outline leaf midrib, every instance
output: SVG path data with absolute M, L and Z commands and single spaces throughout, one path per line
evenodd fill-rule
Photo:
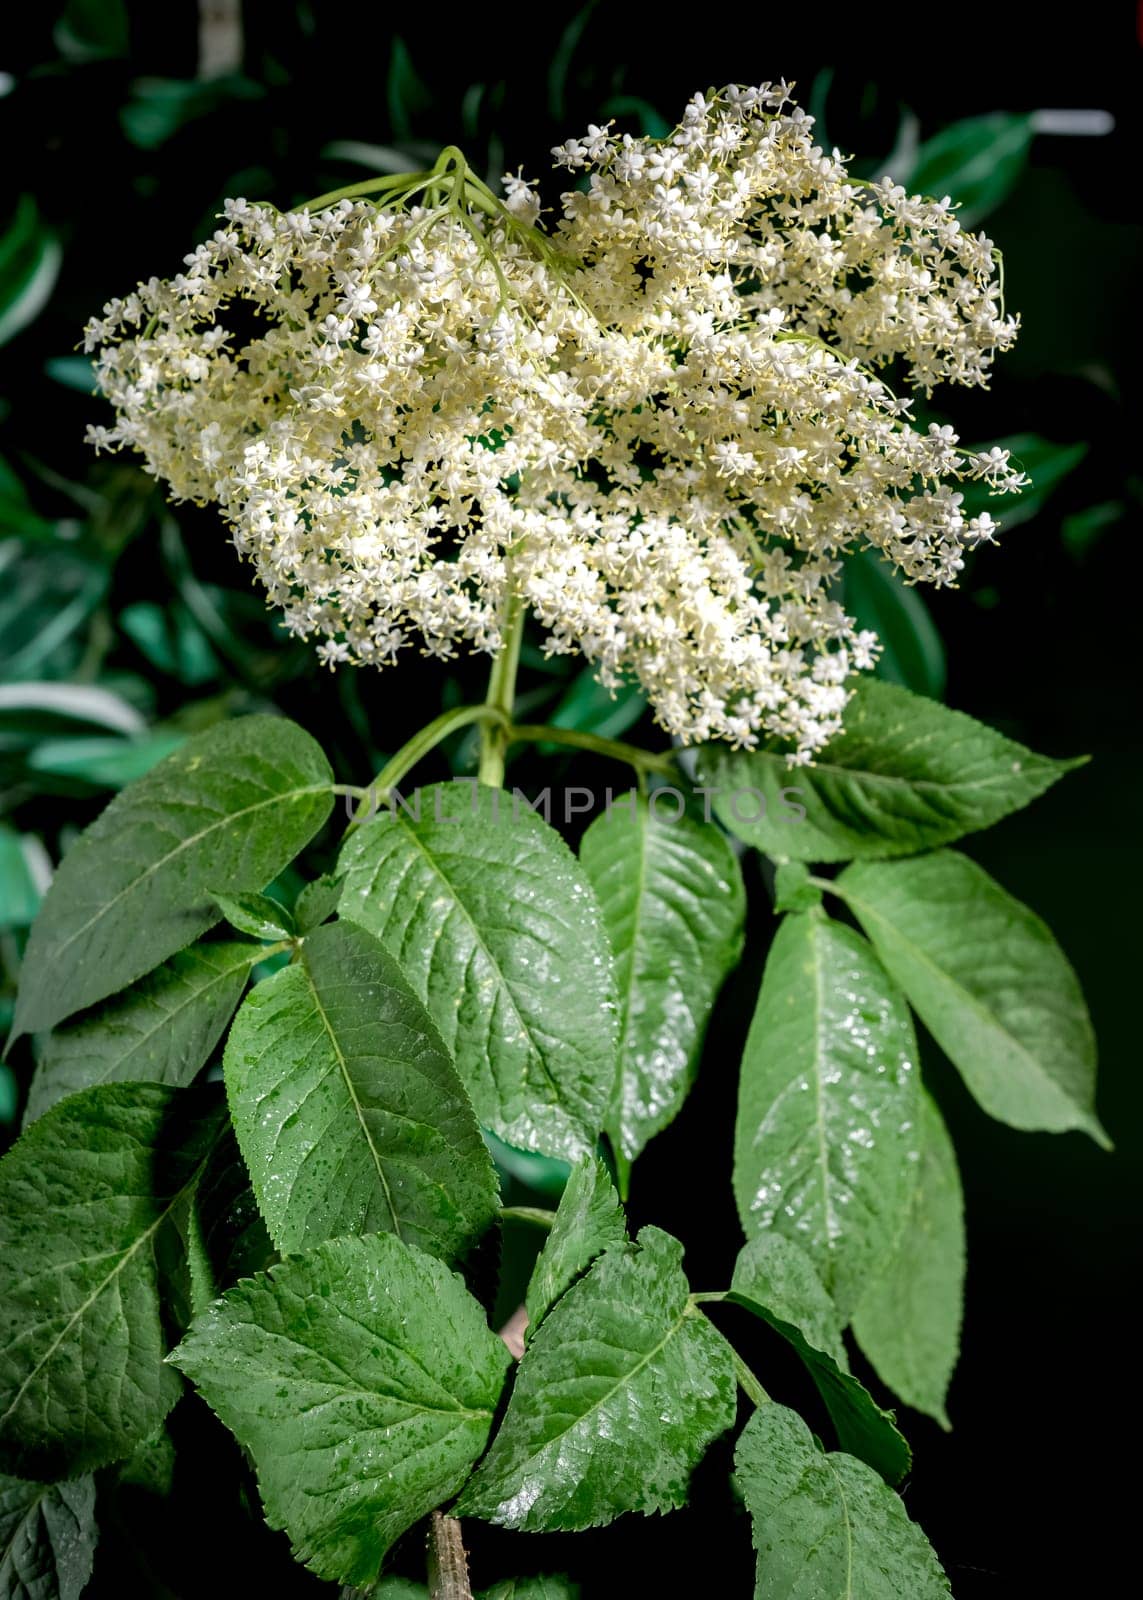
M 457 907 L 477 946 L 487 961 L 530 1048 L 526 1053 L 521 1068 L 521 1077 L 526 1085 L 532 1060 L 536 1062 L 559 1103 L 560 1088 L 535 1037 L 533 1029 L 519 1009 L 515 995 L 498 961 L 489 947 L 459 891 L 438 860 L 401 814 L 394 819 L 411 842 L 429 870 L 448 891 L 451 903 Z M 579 1121 L 578 1114 L 568 1111 L 568 1115 Z
M 688 1301 L 680 1314 L 657 1344 L 647 1352 L 602 1395 L 592 1402 L 588 1408 L 577 1415 L 565 1426 L 545 1439 L 538 1450 L 530 1451 L 525 1460 L 534 1462 L 550 1450 L 551 1445 L 582 1424 L 590 1416 L 608 1403 L 615 1394 L 632 1383 L 637 1376 L 666 1346 L 677 1335 L 689 1316 L 701 1314 Z
M 316 982 L 305 955 L 303 946 L 302 968 L 313 999 L 313 1004 L 333 1050 L 356 1117 L 371 1155 L 391 1218 L 395 1235 L 404 1242 L 399 1219 L 381 1159 L 364 1116 L 363 1110 L 350 1075 L 346 1059 L 319 994 Z
M 269 806 L 288 803 L 300 797 L 328 792 L 332 789 L 330 783 L 321 783 L 279 793 L 236 811 L 228 812 L 196 833 L 189 836 L 133 878 L 109 900 L 100 905 L 90 918 L 53 950 L 53 959 L 58 960 L 73 943 L 110 912 L 120 900 L 173 860 L 183 851 L 216 831 Z

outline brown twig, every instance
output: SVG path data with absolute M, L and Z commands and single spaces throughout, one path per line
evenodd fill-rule
M 428 1567 L 430 1600 L 473 1600 L 460 1521 L 435 1509 L 430 1516 L 428 1547 Z

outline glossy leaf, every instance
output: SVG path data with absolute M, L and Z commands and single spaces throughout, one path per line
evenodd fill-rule
M 162 1363 L 167 1346 L 160 1306 L 160 1259 L 169 1241 L 172 1216 L 193 1188 L 220 1130 L 216 1117 L 191 1118 L 198 1101 L 181 1098 L 188 1093 L 153 1084 L 103 1084 L 59 1103 L 26 1132 L 0 1163 L 0 1467 L 47 1479 L 94 1469 L 126 1455 L 154 1431 L 179 1394 L 178 1377 Z
M 733 1354 L 714 1328 L 691 1305 L 678 1241 L 654 1228 L 644 1228 L 635 1246 L 606 1251 L 550 1312 L 524 1353 L 506 1415 L 489 1451 L 458 1503 L 457 1511 L 525 1531 L 574 1530 L 605 1524 L 627 1511 L 662 1512 L 684 1504 L 691 1471 L 711 1441 L 732 1424 L 736 1405 Z
M 234 896 L 215 893 L 212 898 L 223 916 L 232 927 L 252 938 L 268 942 L 276 942 L 293 937 L 295 931 L 293 918 L 290 912 L 278 902 L 264 894 L 249 894 Z
M 91 1576 L 98 1533 L 95 1517 L 95 1484 L 90 1476 L 49 1485 L 0 1476 L 0 1595 L 6 1600 L 79 1600 Z
M 282 719 L 259 715 L 219 725 L 193 737 L 115 799 L 69 850 L 60 866 L 30 938 L 17 1005 L 15 1034 L 50 1028 L 69 1015 L 127 986 L 189 943 L 220 918 L 210 892 L 223 882 L 231 893 L 262 889 L 319 829 L 331 810 L 331 773 L 322 751 L 302 729 Z
M 735 1459 L 736 1477 L 752 1519 L 757 1560 L 756 1600 L 843 1600 L 948 1600 L 952 1590 L 922 1531 L 910 1520 L 900 1499 L 870 1467 L 848 1455 L 822 1451 L 801 1419 L 785 1407 L 770 1402 L 754 1413 L 739 1439 Z
M 1050 1131 L 1081 1129 L 1106 1147 L 1108 1140 L 1094 1112 L 1096 1043 L 1078 979 L 1045 923 L 969 859 L 951 850 L 904 862 L 851 866 L 837 885 L 874 944 L 881 959 L 985 1111 L 1017 1128 Z
M 715 801 L 715 811 L 731 833 L 776 857 L 823 862 L 894 857 L 932 848 L 990 825 L 1031 802 L 1081 761 L 1060 761 L 1038 755 L 971 718 L 891 684 L 865 678 L 856 691 L 845 714 L 845 728 L 813 766 L 791 773 L 781 752 L 738 752 L 706 746 L 701 758 L 704 782 L 724 791 Z M 789 808 L 781 791 L 795 789 L 806 814 L 802 821 L 783 819 Z M 754 799 L 734 801 L 734 791 L 758 790 Z M 765 814 L 755 821 L 758 812 L 765 799 Z
M 687 817 L 659 816 L 644 798 L 632 797 L 631 806 L 600 815 L 589 827 L 581 843 L 581 862 L 598 898 L 614 956 L 620 1008 L 619 1080 L 606 1127 L 625 1159 L 634 1160 L 652 1136 L 674 1120 L 694 1080 L 706 1026 L 721 984 L 741 954 L 745 899 L 738 861 L 719 829 Z
M 288 1533 L 296 1556 L 323 1578 L 361 1586 L 376 1581 L 385 1553 L 402 1532 L 457 1491 L 486 1442 L 509 1357 L 503 1343 L 488 1329 L 479 1305 L 444 1265 L 387 1233 L 327 1242 L 232 1289 L 200 1316 L 171 1359 L 194 1381 L 208 1403 L 254 1458 L 267 1521 Z
M 262 953 L 258 947 L 245 942 L 199 942 L 176 955 L 128 989 L 53 1031 L 30 1086 L 25 1124 L 33 1122 L 62 1097 L 106 1081 L 149 1081 L 181 1087 L 191 1082 L 210 1055 L 235 1011 L 252 966 Z
M 919 1183 L 901 1240 L 885 1269 L 872 1280 L 858 1306 L 852 1328 L 861 1348 L 884 1383 L 906 1403 L 949 1426 L 945 1405 L 948 1387 L 958 1357 L 965 1268 L 963 1199 L 955 1152 L 937 1106 L 924 1095 L 921 1120 L 922 1139 Z
M 530 1337 L 553 1305 L 604 1250 L 624 1246 L 627 1239 L 625 1222 L 616 1193 L 604 1167 L 592 1157 L 584 1157 L 573 1167 L 549 1233 L 532 1272 L 525 1299 Z
M 916 1184 L 919 1097 L 916 1046 L 908 1009 L 863 939 L 819 910 L 786 915 L 768 955 L 761 991 L 742 1060 L 735 1148 L 734 1186 L 742 1225 L 749 1238 L 770 1228 L 789 1236 L 806 1251 L 846 1320 L 871 1274 L 889 1256 L 904 1223 Z
M 266 1222 L 279 1250 L 296 1253 L 325 1238 L 383 1229 L 446 1260 L 465 1252 L 494 1220 L 497 1203 L 496 1179 L 472 1109 L 434 1026 L 389 952 L 367 929 L 338 921 L 315 930 L 303 940 L 300 959 L 253 988 L 230 1031 L 223 1061 L 234 1127 Z
M 387 944 L 427 1006 L 453 1057 L 480 1121 L 511 1145 L 571 1160 L 594 1149 L 615 1084 L 616 1004 L 609 949 L 595 897 L 578 864 L 558 834 L 527 808 L 498 790 L 445 784 L 418 791 L 419 820 L 398 808 L 358 828 L 341 854 L 340 868 L 346 875 L 340 914 L 367 927 Z
M 780 1233 L 767 1232 L 748 1243 L 738 1257 L 728 1299 L 747 1308 L 775 1329 L 798 1353 L 813 1378 L 832 1419 L 842 1448 L 871 1466 L 892 1485 L 900 1482 L 912 1463 L 908 1445 L 896 1427 L 893 1415 L 879 1408 L 862 1384 L 849 1373 L 839 1315 L 804 1251 Z

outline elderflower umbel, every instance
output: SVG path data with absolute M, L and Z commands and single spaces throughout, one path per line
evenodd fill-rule
M 839 730 L 853 672 L 872 666 L 878 643 L 839 606 L 833 590 L 845 550 L 874 547 L 911 582 L 955 583 L 965 550 L 995 533 L 991 516 L 964 517 L 956 482 L 979 478 L 1000 494 L 1023 482 L 1004 451 L 969 454 L 946 425 L 920 429 L 878 370 L 894 362 L 913 388 L 984 383 L 993 354 L 1011 345 L 1017 324 L 1000 311 L 992 243 L 962 230 L 949 203 L 911 197 L 890 182 L 862 184 L 813 142 L 813 124 L 778 85 L 694 97 L 674 135 L 657 142 L 594 127 L 552 152 L 558 165 L 587 174 L 587 186 L 567 194 L 551 237 L 537 231 L 538 199 L 520 176 L 505 179 L 506 203 L 478 203 L 460 186 L 446 202 L 423 182 L 421 202 L 350 200 L 288 214 L 240 200 L 227 202 L 223 227 L 186 259 L 184 272 L 111 303 L 86 332 L 116 424 L 90 431 L 97 446 L 135 448 L 175 497 L 216 504 L 294 634 L 317 637 L 324 661 L 385 664 L 416 637 L 427 654 L 449 657 L 462 645 L 496 654 L 510 597 L 526 601 L 546 630 L 548 651 L 584 653 L 609 686 L 633 675 L 667 730 L 685 741 L 778 739 L 805 761 Z

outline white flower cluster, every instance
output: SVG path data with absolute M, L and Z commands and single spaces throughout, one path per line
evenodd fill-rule
M 216 503 L 294 633 L 317 636 L 326 662 L 386 663 L 417 636 L 427 653 L 449 657 L 463 644 L 496 654 L 509 597 L 524 599 L 545 627 L 550 651 L 582 651 L 609 685 L 634 675 L 665 728 L 685 741 L 778 739 L 806 761 L 840 728 L 851 673 L 871 665 L 878 645 L 836 603 L 835 582 L 846 549 L 875 547 L 910 580 L 954 583 L 966 548 L 994 534 L 991 517 L 964 518 L 956 481 L 976 477 L 1002 493 L 1023 481 L 1004 453 L 966 454 L 950 427 L 920 429 L 876 369 L 896 362 L 912 387 L 983 383 L 993 354 L 1012 343 L 1017 323 L 1001 314 L 991 242 L 962 230 L 950 205 L 850 179 L 840 158 L 813 144 L 812 120 L 787 102 L 785 85 L 696 97 L 669 139 L 634 139 L 594 127 L 553 154 L 587 182 L 567 196 L 551 237 L 537 231 L 538 200 L 522 179 L 508 178 L 504 205 L 468 181 L 422 182 L 406 199 L 348 200 L 287 215 L 239 200 L 227 203 L 224 224 L 171 281 L 150 280 L 89 325 L 86 341 L 118 420 L 90 434 L 97 446 L 135 448 L 176 497 Z

